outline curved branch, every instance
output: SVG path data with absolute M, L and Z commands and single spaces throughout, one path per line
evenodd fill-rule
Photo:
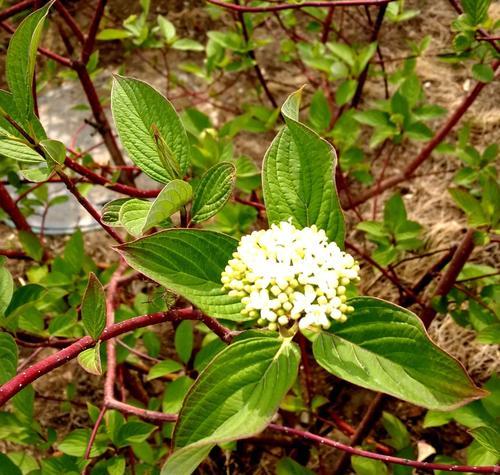
M 263 12 L 274 12 L 291 9 L 299 9 L 307 7 L 335 7 L 358 6 L 383 5 L 391 2 L 395 0 L 359 0 L 327 1 L 305 1 L 301 3 L 283 4 L 276 4 L 268 6 L 257 7 L 245 6 L 235 4 L 227 3 L 221 0 L 206 0 L 207 2 L 217 6 L 238 12 L 258 13 Z
M 66 157 L 64 164 L 71 169 L 95 184 L 103 186 L 112 190 L 131 197 L 144 198 L 153 198 L 157 196 L 161 190 L 157 189 L 151 190 L 144 190 L 136 188 L 132 186 L 112 182 L 106 178 L 94 172 L 90 169 L 82 165 L 69 157 Z
M 354 455 L 381 461 L 387 463 L 391 463 L 430 471 L 435 470 L 440 470 L 452 472 L 491 473 L 500 473 L 500 466 L 486 466 L 482 467 L 474 466 L 455 465 L 438 463 L 420 462 L 387 455 L 378 454 L 373 452 L 355 448 L 327 438 L 314 434 L 310 432 L 297 429 L 276 424 L 269 424 L 268 428 L 275 431 L 304 438 L 320 444 L 332 447 Z
M 42 376 L 63 365 L 72 359 L 76 358 L 81 352 L 94 346 L 97 342 L 89 336 L 85 336 L 63 349 L 38 362 L 17 375 L 0 387 L 0 407 L 24 388 Z M 104 330 L 99 340 L 105 341 L 136 329 L 169 321 L 194 320 L 202 321 L 224 341 L 228 341 L 232 332 L 221 325 L 215 320 L 205 316 L 198 310 L 190 308 L 175 309 L 165 312 L 161 312 L 135 317 L 112 325 Z

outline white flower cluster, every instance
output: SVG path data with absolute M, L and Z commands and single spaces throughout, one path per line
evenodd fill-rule
M 239 297 L 244 305 L 243 314 L 259 319 L 259 325 L 267 325 L 269 329 L 275 330 L 279 327 L 291 327 L 298 321 L 299 328 L 318 327 L 329 328 L 332 320 L 345 321 L 348 313 L 355 310 L 346 304 L 346 284 L 358 281 L 359 267 L 351 255 L 342 251 L 336 243 L 328 242 L 325 232 L 314 225 L 299 230 L 289 222 L 282 222 L 278 225 L 273 224 L 270 229 L 257 231 L 243 237 L 237 249 L 221 276 L 224 289 L 231 295 Z

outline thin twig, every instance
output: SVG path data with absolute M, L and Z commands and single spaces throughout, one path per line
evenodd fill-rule
M 474 229 L 469 229 L 464 236 L 460 244 L 456 250 L 446 271 L 440 279 L 434 292 L 431 301 L 438 297 L 446 296 L 451 290 L 455 284 L 457 278 L 470 256 L 474 248 Z M 421 319 L 425 326 L 428 327 L 436 316 L 437 312 L 432 305 L 428 305 L 421 315 Z
M 14 224 L 17 230 L 21 231 L 32 232 L 31 227 L 26 219 L 17 206 L 15 202 L 12 198 L 4 185 L 0 183 L 0 206 L 4 211 L 10 218 Z
M 254 64 L 254 70 L 259 81 L 266 95 L 274 108 L 278 108 L 278 103 L 269 89 L 267 83 L 260 67 L 257 61 L 254 49 L 250 49 L 247 54 L 250 57 Z M 242 31 L 246 46 L 250 45 L 250 39 L 247 27 L 245 22 L 244 15 L 243 11 L 238 11 L 237 13 L 239 21 L 241 25 Z M 235 5 L 240 7 L 239 0 L 235 0 Z
M 285 434 L 297 436 L 306 439 L 310 440 L 319 444 L 329 446 L 346 452 L 350 454 L 381 461 L 387 463 L 391 463 L 429 471 L 436 470 L 440 470 L 452 472 L 491 473 L 500 473 L 500 467 L 496 466 L 485 466 L 483 467 L 456 465 L 437 463 L 422 462 L 399 458 L 394 456 L 384 455 L 352 447 L 348 445 L 305 431 L 298 429 L 275 424 L 269 424 L 268 428 Z
M 56 9 L 66 24 L 72 31 L 75 36 L 79 42 L 83 44 L 85 40 L 85 36 L 84 34 L 70 13 L 66 8 L 61 0 L 57 0 L 55 4 Z
M 316 1 L 305 1 L 300 3 L 284 4 L 276 4 L 269 6 L 256 7 L 237 5 L 225 2 L 221 0 L 206 0 L 207 2 L 220 7 L 239 12 L 257 13 L 268 12 L 273 12 L 291 9 L 299 9 L 309 7 L 343 7 L 352 6 L 375 5 L 381 5 L 389 3 L 395 0 L 364 0 Z
M 368 62 L 359 77 L 355 93 L 351 102 L 351 107 L 356 108 L 359 104 L 361 99 L 364 86 L 368 76 L 369 62 Z M 387 3 L 380 6 L 370 40 L 371 43 L 377 41 L 383 21 L 387 7 Z
M 365 412 L 361 421 L 349 441 L 349 446 L 355 446 L 360 445 L 369 434 L 373 426 L 373 424 L 379 417 L 383 405 L 385 401 L 385 395 L 381 393 L 377 393 Z M 345 473 L 349 460 L 350 454 L 344 451 L 339 458 L 330 475 L 341 475 Z
M 76 186 L 73 182 L 62 170 L 58 170 L 57 172 L 61 179 L 65 184 L 67 188 L 71 193 L 90 215 L 91 215 L 107 234 L 111 236 L 114 240 L 120 244 L 124 242 L 120 235 L 112 228 L 103 223 L 102 223 L 100 214 L 94 207 L 78 190 Z

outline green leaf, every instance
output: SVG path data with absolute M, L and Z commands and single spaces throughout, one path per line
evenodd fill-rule
M 470 430 L 470 432 L 478 443 L 482 445 L 485 449 L 500 458 L 500 430 L 494 427 L 490 427 L 482 426 Z
M 156 430 L 156 426 L 152 424 L 147 423 L 139 421 L 131 421 L 127 422 L 120 427 L 118 431 L 117 442 L 119 446 L 124 446 L 136 443 L 141 443 L 148 439 L 152 432 Z
M 227 295 L 222 289 L 221 274 L 238 245 L 238 241 L 226 235 L 206 230 L 169 229 L 118 247 L 116 248 L 123 256 L 129 265 L 167 288 L 181 295 L 190 301 L 208 315 L 218 318 L 240 321 L 247 319 L 240 314 L 242 307 L 239 299 Z
M 358 122 L 362 124 L 367 125 L 374 127 L 385 127 L 391 125 L 388 114 L 384 112 L 377 110 L 368 110 L 366 111 L 356 112 L 354 115 L 354 119 Z
M 478 466 L 493 465 L 497 463 L 499 458 L 496 454 L 491 452 L 481 445 L 478 441 L 474 440 L 467 449 L 467 464 L 470 465 Z
M 3 316 L 4 312 L 8 307 L 13 295 L 14 287 L 14 283 L 11 275 L 9 271 L 3 266 L 1 266 L 1 261 L 0 264 L 0 316 Z
M 335 94 L 335 100 L 338 106 L 344 105 L 351 101 L 353 97 L 356 90 L 357 84 L 356 80 L 349 79 L 343 82 L 338 88 Z
M 44 158 L 30 146 L 20 139 L 8 138 L 0 137 L 0 156 L 28 164 L 39 164 L 45 162 Z
M 492 68 L 489 64 L 478 63 L 472 66 L 472 72 L 473 78 L 480 82 L 487 83 L 493 81 L 494 77 L 494 72 Z
M 486 19 L 491 0 L 461 0 L 462 7 L 464 11 L 469 17 L 473 25 L 477 25 Z
M 176 29 L 174 25 L 168 19 L 161 15 L 157 15 L 157 22 L 161 32 L 165 38 L 165 40 L 169 43 L 173 41 L 175 39 L 176 35 Z
M 500 323 L 494 323 L 487 326 L 478 331 L 476 338 L 479 343 L 486 344 L 492 344 L 496 345 L 500 344 Z
M 106 41 L 125 39 L 131 37 L 132 33 L 126 30 L 118 29 L 109 28 L 111 29 L 105 29 L 100 32 L 96 37 L 97 40 Z
M 171 413 L 176 414 L 180 411 L 184 399 L 188 391 L 194 382 L 192 379 L 187 376 L 180 376 L 172 382 L 168 384 L 164 393 L 164 396 L 162 404 L 162 409 L 164 413 Z
M 149 371 L 147 378 L 148 381 L 161 377 L 168 374 L 182 370 L 183 366 L 178 362 L 171 359 L 167 359 L 154 365 Z
M 399 451 L 407 447 L 411 444 L 411 439 L 409 434 L 404 424 L 395 416 L 388 412 L 384 411 L 382 415 L 382 422 L 385 429 L 391 437 L 389 440 L 385 441 L 389 445 Z
M 16 29 L 10 41 L 7 52 L 6 63 L 6 77 L 9 88 L 12 93 L 14 101 L 20 113 L 23 117 L 29 117 L 33 111 L 34 107 L 32 87 L 36 61 L 37 49 L 40 41 L 45 18 L 52 3 L 48 4 L 26 17 Z
M 146 83 L 135 79 L 115 76 L 113 83 L 111 105 L 114 119 L 121 141 L 134 163 L 153 179 L 160 182 L 167 183 L 175 178 L 163 155 L 167 154 L 169 159 L 178 165 L 180 172 L 180 176 L 184 176 L 190 163 L 190 146 L 185 129 L 172 104 L 162 95 Z M 160 151 L 157 141 L 161 139 L 162 146 Z
M 141 236 L 144 227 L 152 205 L 153 204 L 149 201 L 134 198 L 125 202 L 121 207 L 119 213 L 119 221 L 132 236 L 136 237 Z
M 313 471 L 299 464 L 289 457 L 285 457 L 279 461 L 276 466 L 276 475 L 315 475 Z
M 105 204 L 101 211 L 101 222 L 109 226 L 117 227 L 121 226 L 120 220 L 119 218 L 120 210 L 123 204 L 132 199 L 130 198 L 121 198 L 112 201 Z
M 18 237 L 20 242 L 23 248 L 27 255 L 37 261 L 41 260 L 43 256 L 43 248 L 38 237 L 34 233 L 26 231 L 18 231 Z
M 184 181 L 175 179 L 168 183 L 161 191 L 152 204 L 146 217 L 145 223 L 142 229 L 142 233 L 164 222 L 173 214 L 178 211 L 192 199 L 192 189 L 190 184 Z
M 2 453 L 0 453 L 0 465 L 2 472 L 1 470 L 2 475 L 22 475 L 22 472 L 16 465 L 6 454 Z
M 385 464 L 378 460 L 369 459 L 364 457 L 358 456 L 352 456 L 351 459 L 352 466 L 356 475 L 388 475 L 388 470 Z
M 126 462 L 124 457 L 122 456 L 116 457 L 118 456 L 114 456 L 113 458 L 108 461 L 107 467 L 107 471 L 109 475 L 123 475 L 125 474 L 126 466 Z
M 66 436 L 62 442 L 58 444 L 58 449 L 63 453 L 75 457 L 83 457 L 85 453 L 91 433 L 91 429 L 76 429 Z M 90 453 L 90 457 L 96 457 L 102 455 L 107 450 L 107 446 L 102 437 L 98 435 Z
M 174 452 L 162 469 L 162 474 L 177 475 L 188 475 L 205 458 L 209 451 L 215 444 L 243 438 L 259 433 L 268 424 L 278 408 L 279 404 L 292 385 L 297 375 L 300 353 L 296 344 L 288 340 L 282 340 L 273 335 L 262 335 L 240 339 L 216 355 L 214 359 L 202 372 L 185 399 L 174 432 Z
M 91 374 L 100 376 L 102 374 L 102 370 L 100 354 L 100 342 L 98 342 L 96 346 L 92 348 L 85 350 L 78 355 L 77 360 L 81 367 L 86 371 Z
M 467 191 L 457 188 L 448 190 L 456 204 L 467 214 L 468 221 L 471 226 L 476 227 L 488 224 L 489 221 L 479 201 L 475 198 Z
M 184 39 L 179 39 L 175 41 L 172 45 L 172 48 L 177 50 L 190 51 L 195 51 L 200 52 L 205 50 L 205 49 L 204 45 L 203 45 L 197 41 L 190 39 L 186 38 L 182 38 Z
M 400 194 L 396 193 L 385 203 L 384 210 L 384 221 L 390 230 L 391 229 L 394 233 L 398 229 L 399 225 L 406 222 L 407 216 L 405 205 L 403 200 Z
M 341 43 L 329 42 L 327 46 L 333 53 L 333 54 L 339 58 L 351 67 L 353 67 L 356 59 L 355 54 L 352 48 L 345 44 Z
M 274 223 L 291 219 L 296 226 L 306 227 L 314 224 L 325 231 L 329 239 L 342 247 L 344 240 L 344 221 L 334 181 L 334 171 L 336 156 L 333 147 L 313 131 L 298 121 L 298 108 L 301 90 L 290 96 L 282 107 L 282 112 L 287 125 L 279 132 L 266 153 L 263 165 L 263 191 L 269 223 Z
M 64 249 L 64 261 L 67 266 L 69 271 L 73 273 L 79 273 L 82 269 L 84 257 L 85 256 L 84 251 L 83 235 L 81 230 L 77 229 L 70 238 L 67 242 Z
M 328 102 L 323 92 L 319 89 L 315 91 L 312 97 L 309 112 L 309 119 L 312 126 L 318 131 L 323 131 L 328 129 L 331 121 L 331 113 Z
M 221 162 L 209 169 L 202 177 L 196 189 L 191 212 L 192 216 L 191 221 L 196 222 L 204 221 L 215 215 L 226 203 L 230 198 L 234 184 L 236 173 L 236 169 L 233 164 L 226 162 Z
M 190 359 L 193 347 L 193 325 L 191 321 L 185 320 L 180 323 L 176 330 L 175 335 L 174 342 L 176 351 L 180 359 L 186 364 Z
M 379 299 L 368 297 L 361 297 L 348 301 L 356 309 L 347 322 L 334 324 L 329 332 L 321 332 L 313 342 L 313 351 L 317 362 L 329 372 L 354 384 L 370 389 L 383 392 L 417 405 L 432 409 L 450 410 L 486 395 L 485 391 L 477 388 L 457 361 L 434 344 L 429 338 L 419 318 L 410 311 Z
M 6 382 L 16 374 L 18 361 L 18 349 L 14 339 L 9 333 L 0 332 L 0 385 Z
M 53 162 L 55 163 L 62 164 L 64 163 L 66 156 L 66 149 L 65 145 L 61 142 L 57 140 L 45 139 L 46 140 L 41 140 L 39 144 L 45 153 L 45 156 Z
M 82 300 L 81 309 L 82 322 L 88 334 L 95 340 L 99 338 L 106 325 L 106 300 L 103 286 L 95 275 L 94 273 L 90 273 L 88 283 Z

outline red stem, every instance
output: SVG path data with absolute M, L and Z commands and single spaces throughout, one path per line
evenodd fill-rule
M 72 67 L 72 63 L 71 60 L 43 47 L 39 47 L 38 52 L 55 61 L 66 67 Z M 6 21 L 0 22 L 0 26 L 10 33 L 14 33 L 15 28 Z
M 0 387 L 0 407 L 25 387 L 42 376 L 61 366 L 78 356 L 81 352 L 94 346 L 96 342 L 89 336 L 85 336 L 63 349 L 38 362 L 13 378 Z M 104 330 L 99 340 L 105 341 L 136 329 L 169 321 L 194 320 L 201 320 L 225 342 L 233 333 L 214 320 L 202 315 L 200 311 L 190 308 L 174 309 L 167 312 L 161 312 L 135 317 L 112 325 Z
M 20 231 L 32 232 L 31 228 L 25 217 L 21 212 L 12 198 L 4 185 L 0 183 L 0 206 L 8 215 L 16 227 L 17 230 Z
M 276 4 L 269 6 L 256 7 L 236 5 L 235 4 L 227 3 L 221 0 L 206 0 L 207 2 L 220 7 L 239 12 L 259 13 L 260 12 L 273 12 L 291 9 L 299 9 L 307 7 L 337 7 L 354 6 L 377 5 L 381 5 L 389 3 L 395 0 L 352 0 L 330 1 L 306 1 L 295 4 Z
M 100 426 L 104 416 L 107 409 L 105 405 L 101 409 L 93 428 L 84 454 L 84 460 L 88 460 L 90 457 L 91 450 L 98 432 Z M 86 467 L 82 472 L 84 474 L 88 473 Z
M 89 58 L 93 51 L 96 38 L 100 22 L 104 13 L 105 5 L 106 7 L 107 0 L 98 0 L 97 6 L 94 13 L 85 42 L 82 49 L 81 60 L 83 64 L 87 63 Z
M 140 408 L 127 404 L 114 399 L 107 402 L 107 408 L 118 410 L 123 413 L 137 416 L 142 418 L 148 420 L 155 422 L 175 422 L 177 419 L 177 415 L 158 412 Z
M 320 444 L 332 447 L 354 455 L 381 461 L 387 463 L 392 463 L 429 471 L 436 470 L 440 470 L 452 472 L 491 473 L 500 473 L 500 467 L 496 466 L 487 466 L 481 467 L 422 462 L 404 459 L 398 457 L 380 454 L 352 447 L 348 445 L 314 434 L 310 432 L 297 429 L 276 424 L 269 424 L 268 428 L 275 431 L 304 438 Z
M 65 165 L 86 178 L 95 184 L 101 185 L 128 196 L 142 198 L 153 198 L 157 196 L 161 190 L 157 189 L 151 190 L 142 190 L 131 186 L 118 183 L 114 183 L 101 175 L 95 173 L 91 170 L 68 157 L 65 160 Z
M 474 229 L 469 229 L 466 233 L 462 241 L 456 250 L 445 273 L 439 281 L 432 298 L 434 298 L 447 295 L 452 289 L 456 281 L 458 276 L 469 258 L 474 248 Z M 425 326 L 428 327 L 436 316 L 437 312 L 430 304 L 422 313 L 421 318 Z
M 98 130 L 101 135 L 115 165 L 126 165 L 125 161 L 114 136 L 112 129 L 101 104 L 97 92 L 84 63 L 79 61 L 72 62 L 72 67 L 77 74 L 93 114 L 95 120 L 98 126 Z
M 66 24 L 72 31 L 80 43 L 84 44 L 85 38 L 84 34 L 76 22 L 73 17 L 69 12 L 64 5 L 61 0 L 56 0 L 55 7 L 62 18 Z
M 26 0 L 15 4 L 5 9 L 0 12 L 0 21 L 3 21 L 23 11 L 32 7 L 35 2 L 32 0 Z
M 99 224 L 103 229 L 109 235 L 116 241 L 120 244 L 124 242 L 120 235 L 112 228 L 108 226 L 101 222 L 101 217 L 98 211 L 94 207 L 78 190 L 76 186 L 70 178 L 61 171 L 57 172 L 61 179 L 65 184 L 68 189 L 78 201 L 86 210 Z
M 0 255 L 6 257 L 10 259 L 29 260 L 32 260 L 32 258 L 28 256 L 22 251 L 14 250 L 10 250 L 0 249 Z

